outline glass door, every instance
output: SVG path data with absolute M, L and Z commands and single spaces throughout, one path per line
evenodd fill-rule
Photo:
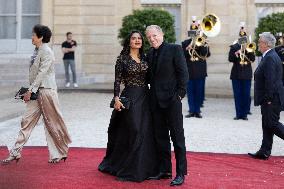
M 32 27 L 36 24 L 40 23 L 40 15 L 41 5 L 40 7 L 41 1 L 39 0 L 0 0 L 0 53 L 29 53 L 33 50 L 33 46 L 31 43 Z
M 8 0 L 10 1 L 4 0 L 0 0 L 0 47 L 0 51 L 1 53 L 10 52 L 15 52 L 16 50 L 16 35 L 17 23 L 16 19 L 17 13 L 16 14 L 17 9 L 17 5 L 16 0 Z

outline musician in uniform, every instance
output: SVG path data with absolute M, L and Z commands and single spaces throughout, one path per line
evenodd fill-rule
M 275 47 L 275 50 L 278 55 L 280 58 L 282 62 L 283 70 L 284 70 L 284 35 L 283 37 L 282 32 L 280 36 L 279 35 L 279 39 L 278 41 L 279 45 Z M 283 78 L 282 76 L 283 86 L 284 84 L 284 72 L 283 73 Z
M 232 85 L 234 96 L 236 115 L 233 120 L 248 120 L 247 115 L 250 114 L 251 97 L 250 90 L 251 92 L 252 69 L 252 64 L 255 60 L 255 54 L 253 49 L 251 53 L 246 49 L 248 42 L 242 45 L 237 42 L 230 46 L 229 56 L 228 58 L 229 62 L 233 63 L 231 71 L 230 78 L 232 81 Z M 244 26 L 242 22 L 239 34 L 240 39 L 247 36 Z
M 187 93 L 189 109 L 189 114 L 184 117 L 188 118 L 193 117 L 199 118 L 203 118 L 200 112 L 201 103 L 203 102 L 202 96 L 205 77 L 207 76 L 206 58 L 210 56 L 209 46 L 205 40 L 202 33 L 198 29 L 198 24 L 196 28 L 197 30 L 197 35 L 186 40 L 182 42 L 182 46 L 186 60 L 189 74 L 189 80 L 187 84 Z M 194 21 L 191 25 L 190 30 L 194 30 L 196 25 Z M 203 42 L 197 44 L 198 38 L 202 38 Z
M 201 104 L 200 106 L 201 108 L 204 107 L 205 93 L 205 85 L 207 74 L 207 61 L 203 61 L 202 64 L 204 64 L 204 65 L 206 69 L 206 76 L 202 79 L 201 86 L 202 84 L 201 88 L 202 88 L 201 96 L 200 100 L 201 100 L 200 104 Z M 200 20 L 197 21 L 198 29 L 201 30 Z M 204 37 L 206 37 L 205 35 Z

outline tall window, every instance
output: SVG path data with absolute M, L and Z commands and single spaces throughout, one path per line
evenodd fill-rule
M 34 25 L 40 23 L 40 0 L 22 0 L 22 21 L 21 34 L 21 38 L 31 38 L 31 30 Z
M 180 4 L 167 4 L 153 3 L 155 1 L 147 0 L 149 1 L 145 0 L 140 2 L 145 3 L 141 5 L 146 8 L 161 8 L 167 11 L 172 15 L 174 16 L 174 22 L 176 39 L 176 43 L 179 44 L 181 43 L 181 13 Z M 172 2 L 177 1 L 179 0 L 175 0 Z
M 8 0 L 10 1 L 4 0 L 0 0 L 0 39 L 15 39 L 16 37 L 16 0 Z
M 22 52 L 26 51 L 29 52 L 32 47 L 30 42 L 32 30 L 32 27 L 36 24 L 40 23 L 41 0 L 0 0 L 0 53 L 5 53 Z

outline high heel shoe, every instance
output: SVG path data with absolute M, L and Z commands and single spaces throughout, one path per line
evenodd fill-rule
M 58 163 L 62 160 L 65 162 L 67 158 L 68 157 L 63 157 L 61 158 L 57 158 L 51 159 L 47 162 L 50 163 L 55 163 L 53 164 Z
M 10 156 L 7 158 L 1 161 L 2 164 L 5 165 L 9 164 L 13 161 L 15 160 L 17 164 L 21 157 L 20 155 L 17 156 Z
M 67 157 L 63 157 L 59 160 L 63 160 L 65 162 L 67 159 Z
M 49 163 L 56 164 L 54 163 L 59 163 L 60 159 L 61 158 L 53 158 L 55 159 L 51 159 L 47 162 Z

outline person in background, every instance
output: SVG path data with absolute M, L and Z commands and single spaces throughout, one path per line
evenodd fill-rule
M 278 46 L 275 47 L 275 50 L 278 55 L 280 58 L 282 62 L 283 70 L 284 68 L 284 36 L 281 32 L 279 38 L 278 42 Z M 283 79 L 282 77 L 283 84 L 284 86 L 284 71 L 283 73 Z
M 235 115 L 234 120 L 248 120 L 247 115 L 251 114 L 250 110 L 251 102 L 251 92 L 252 70 L 252 64 L 255 60 L 255 51 L 247 52 L 246 46 L 249 41 L 248 39 L 246 43 L 241 45 L 237 42 L 230 46 L 230 49 L 228 57 L 229 62 L 233 63 L 231 71 L 230 78 L 232 81 L 233 92 L 234 96 L 236 116 Z M 243 21 L 240 30 L 239 37 L 247 37 L 244 28 Z M 242 62 L 241 57 L 244 57 Z
M 66 35 L 67 40 L 62 43 L 62 49 L 63 55 L 64 53 L 63 59 L 65 70 L 65 74 L 66 82 L 65 87 L 70 87 L 70 81 L 69 70 L 69 66 L 71 69 L 73 82 L 73 86 L 76 88 L 78 87 L 77 80 L 76 72 L 75 59 L 75 51 L 77 46 L 77 42 L 76 41 L 72 39 L 72 34 L 71 32 L 67 32 Z
M 207 76 L 207 64 L 206 60 L 210 55 L 209 45 L 205 40 L 205 38 L 200 30 L 200 27 L 197 27 L 196 30 L 197 34 L 183 41 L 182 44 L 183 52 L 186 59 L 187 67 L 188 69 L 189 79 L 187 83 L 187 94 L 189 110 L 189 114 L 184 117 L 188 118 L 193 117 L 202 118 L 201 111 L 200 109 L 203 103 L 204 99 L 204 95 L 205 79 Z M 201 36 L 204 40 L 204 42 L 200 44 L 197 43 L 197 38 Z M 189 28 L 194 31 L 193 22 Z

